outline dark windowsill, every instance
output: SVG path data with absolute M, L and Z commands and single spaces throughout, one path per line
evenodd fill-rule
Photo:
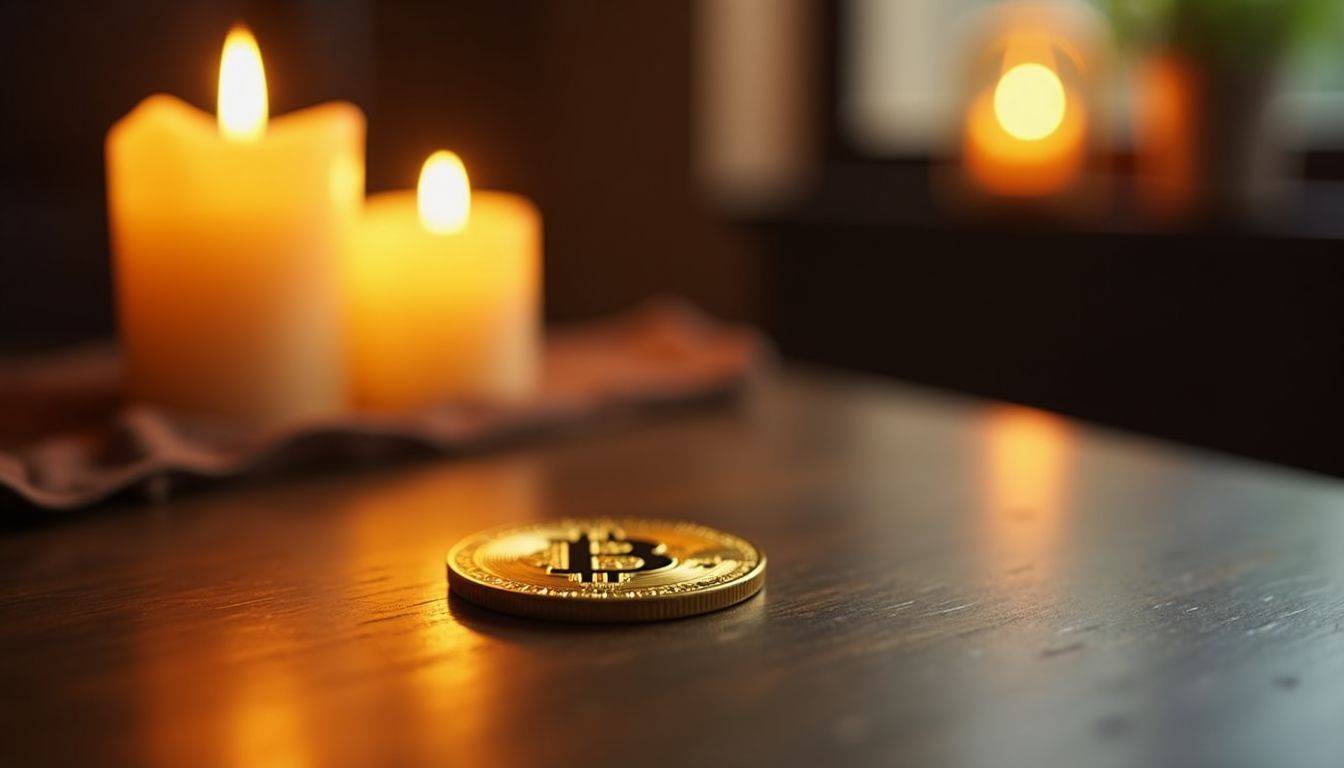
M 917 163 L 863 163 L 830 169 L 813 198 L 786 214 L 753 222 L 768 244 L 769 327 L 786 355 L 1028 404 L 1116 426 L 1323 471 L 1344 475 L 1344 452 L 1337 444 L 1344 417 L 1344 263 L 1340 256 L 1344 222 L 1344 184 L 1306 181 L 1290 218 L 1271 226 L 1169 230 L 1143 226 L 1123 215 L 1092 221 L 1052 221 L 1048 217 L 958 216 L 938 206 L 929 192 L 930 165 Z

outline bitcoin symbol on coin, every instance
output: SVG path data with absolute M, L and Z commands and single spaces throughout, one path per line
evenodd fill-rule
M 545 567 L 548 574 L 565 576 L 581 583 L 618 584 L 627 580 L 635 573 L 654 571 L 672 567 L 677 561 L 666 554 L 666 546 L 659 542 L 627 538 L 621 530 L 582 531 L 576 539 L 557 540 L 552 542 L 549 564 Z

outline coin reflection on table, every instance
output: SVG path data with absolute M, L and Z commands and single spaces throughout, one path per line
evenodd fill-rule
M 450 588 L 456 596 L 488 608 L 526 617 L 575 622 L 633 622 L 677 618 L 723 609 L 751 597 L 763 587 L 766 559 L 757 547 L 738 537 L 693 523 L 655 520 L 624 519 L 620 520 L 566 520 L 488 530 L 462 540 L 446 558 Z

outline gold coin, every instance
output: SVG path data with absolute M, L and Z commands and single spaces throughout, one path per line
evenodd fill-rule
M 760 550 L 741 538 L 690 522 L 632 519 L 563 520 L 482 531 L 459 542 L 447 556 L 448 581 L 453 594 L 484 607 L 526 617 L 579 622 L 627 622 L 671 619 L 722 609 L 751 597 L 763 586 L 766 558 Z

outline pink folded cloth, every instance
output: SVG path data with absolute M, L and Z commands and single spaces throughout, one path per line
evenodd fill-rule
M 422 412 L 402 414 L 355 413 L 300 423 L 262 434 L 198 425 L 146 405 L 125 405 L 121 399 L 119 361 L 112 347 L 89 347 L 41 359 L 0 365 L 0 502 L 61 511 L 87 506 L 134 487 L 160 495 L 178 478 L 233 478 L 258 468 L 316 456 L 339 460 L 361 456 L 388 444 L 409 444 L 445 452 L 466 450 L 625 409 L 708 399 L 737 392 L 769 359 L 768 347 L 755 331 L 717 323 L 683 304 L 655 303 L 618 317 L 552 331 L 547 338 L 543 382 L 536 397 L 523 405 L 493 406 L 475 403 L 448 403 Z

